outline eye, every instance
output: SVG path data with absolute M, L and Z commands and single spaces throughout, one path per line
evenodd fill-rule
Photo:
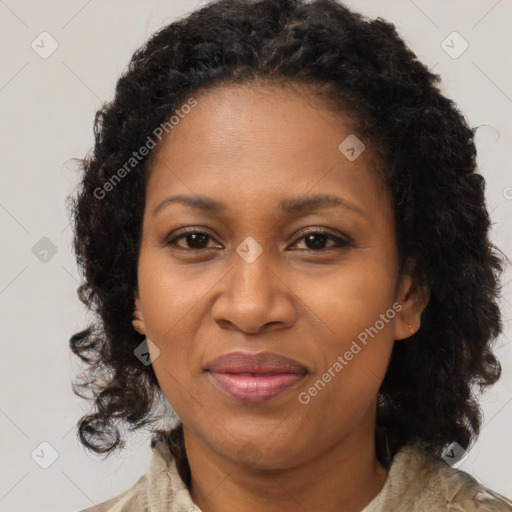
M 342 248 L 350 245 L 349 241 L 337 236 L 327 232 L 317 231 L 310 231 L 297 240 L 296 245 L 300 240 L 304 240 L 308 248 L 304 251 L 311 252 L 318 252 L 332 248 Z M 329 241 L 334 242 L 335 246 L 333 247 L 325 247 L 325 244 Z
M 319 231 L 309 231 L 297 240 L 294 244 L 295 246 L 300 240 L 304 240 L 307 246 L 305 252 L 318 252 L 335 248 L 342 248 L 350 245 L 349 241 L 327 232 Z M 171 238 L 165 242 L 165 246 L 175 246 L 181 249 L 190 250 L 199 250 L 217 247 L 208 247 L 209 240 L 214 240 L 211 236 L 204 232 L 196 230 L 190 230 Z M 325 247 L 325 244 L 330 241 L 334 243 L 334 247 Z M 182 246 L 177 242 L 184 240 Z
M 213 238 L 205 232 L 191 230 L 186 232 L 172 238 L 166 241 L 165 244 L 167 246 L 176 246 L 179 248 L 187 250 L 199 250 L 208 248 L 208 239 L 213 240 Z M 184 240 L 185 247 L 176 243 L 181 240 Z

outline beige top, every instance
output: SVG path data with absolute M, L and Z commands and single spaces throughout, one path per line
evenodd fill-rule
M 465 472 L 452 468 L 441 459 L 437 458 L 414 446 L 407 446 L 395 455 L 385 484 L 379 494 L 360 512 L 508 512 L 512 511 L 512 502 L 500 495 L 480 485 L 475 479 Z M 172 456 L 166 443 L 160 441 L 153 449 L 148 473 L 140 478 L 135 485 L 123 493 L 107 501 L 81 511 L 81 512 L 203 512 L 192 500 L 187 487 L 179 475 L 175 460 Z

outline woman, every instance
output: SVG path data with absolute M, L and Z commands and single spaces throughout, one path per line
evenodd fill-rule
M 80 299 L 98 314 L 99 323 L 71 337 L 71 350 L 90 366 L 75 384 L 75 392 L 94 401 L 95 411 L 79 420 L 79 439 L 90 451 L 109 454 L 123 446 L 122 428 L 153 427 L 151 466 L 130 490 L 88 511 L 262 511 L 330 510 L 339 512 L 512 510 L 511 502 L 451 466 L 477 437 L 482 418 L 472 387 L 483 389 L 498 380 L 501 368 L 490 347 L 502 328 L 497 298 L 502 262 L 489 238 L 490 223 L 484 196 L 484 179 L 476 172 L 474 136 L 457 107 L 438 90 L 439 79 L 414 57 L 389 22 L 367 19 L 332 0 L 219 0 L 160 30 L 135 54 L 117 85 L 115 99 L 96 114 L 94 151 L 83 162 L 83 181 L 74 203 L 75 251 L 86 280 L 79 290 Z M 172 428 L 157 428 L 159 404 L 179 416 Z

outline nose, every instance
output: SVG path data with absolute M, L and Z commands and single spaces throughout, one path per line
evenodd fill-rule
M 214 321 L 223 329 L 238 330 L 252 334 L 274 329 L 279 329 L 292 326 L 296 320 L 295 298 L 289 286 L 284 280 L 279 271 L 279 266 L 273 263 L 268 252 L 264 250 L 254 261 L 249 262 L 240 257 L 238 253 L 234 253 L 233 260 L 233 267 L 219 284 L 220 288 L 217 292 L 211 313 Z

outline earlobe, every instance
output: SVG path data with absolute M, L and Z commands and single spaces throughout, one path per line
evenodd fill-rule
M 421 320 L 421 315 L 427 304 L 429 299 L 429 294 L 427 288 L 420 286 L 416 286 L 410 275 L 405 275 L 402 281 L 398 295 L 399 301 L 402 307 L 396 318 L 394 337 L 395 340 L 400 340 L 408 338 L 420 330 Z
M 140 334 L 145 335 L 145 326 L 143 316 L 141 309 L 140 299 L 138 292 L 135 292 L 134 301 L 134 309 L 132 317 L 132 325 L 135 330 Z

